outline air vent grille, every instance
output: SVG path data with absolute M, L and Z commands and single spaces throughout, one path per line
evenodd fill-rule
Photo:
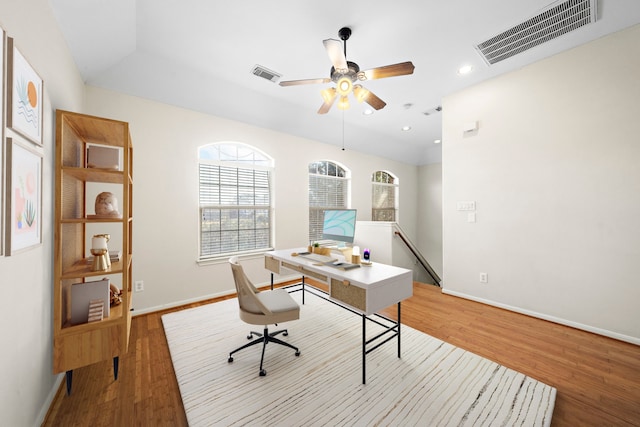
M 596 6 L 597 0 L 568 0 L 550 8 L 520 24 L 513 27 L 477 45 L 476 48 L 485 61 L 490 65 L 511 57 L 588 24 L 596 21 L 597 13 Z
M 276 82 L 280 79 L 282 75 L 275 72 L 264 67 L 259 65 L 255 65 L 252 70 L 252 74 L 256 75 L 257 76 L 268 80 L 275 83 Z

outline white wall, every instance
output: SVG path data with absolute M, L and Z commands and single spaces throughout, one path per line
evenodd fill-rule
M 54 129 L 53 108 L 80 109 L 84 87 L 47 3 L 45 0 L 26 0 L 16 1 L 0 0 L 0 24 L 44 81 L 44 125 L 43 134 L 44 146 L 38 150 L 43 154 L 43 182 L 42 245 L 11 256 L 0 257 L 0 283 L 3 289 L 3 296 L 0 300 L 0 311 L 2 318 L 0 325 L 0 339 L 3 348 L 0 354 L 0 411 L 3 426 L 35 426 L 42 422 L 54 393 L 58 378 L 52 374 L 52 337 L 53 333 L 52 296 L 53 199 Z M 9 129 L 4 136 L 16 137 Z
M 134 306 L 138 313 L 231 292 L 234 288 L 230 270 L 225 259 L 219 263 L 198 266 L 198 193 L 197 148 L 204 144 L 221 141 L 238 141 L 257 147 L 275 159 L 275 192 L 276 248 L 284 248 L 308 245 L 308 163 L 321 159 L 330 159 L 341 163 L 352 171 L 352 208 L 358 209 L 358 220 L 371 220 L 371 174 L 377 170 L 387 170 L 399 177 L 402 186 L 400 204 L 402 226 L 412 237 L 416 235 L 417 197 L 417 167 L 383 159 L 256 127 L 93 87 L 86 87 L 86 113 L 129 122 L 134 146 L 134 255 L 133 278 L 145 282 L 145 291 L 134 295 Z M 264 267 L 263 257 L 259 256 L 244 261 L 249 277 L 258 284 L 266 284 L 270 278 Z
M 638 78 L 640 67 L 640 25 L 601 39 L 447 97 L 443 103 L 443 207 L 444 287 L 447 292 L 536 315 L 640 344 L 640 290 L 637 266 L 640 259 L 640 228 L 637 223 L 640 210 L 640 148 L 637 122 L 640 115 L 640 84 Z M 456 201 L 477 201 L 477 223 L 467 223 L 465 212 L 456 212 Z M 462 129 L 463 123 L 478 120 L 478 132 L 464 135 Z M 479 283 L 479 272 L 488 272 L 488 284 Z
M 418 186 L 420 190 L 420 196 L 418 200 L 418 216 L 417 220 L 418 238 L 415 243 L 420 251 L 436 273 L 442 278 L 443 273 L 442 254 L 442 247 L 443 243 L 442 232 L 442 163 L 424 165 L 419 168 L 418 181 Z

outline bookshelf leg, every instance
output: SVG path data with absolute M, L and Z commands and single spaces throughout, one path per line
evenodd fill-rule
M 68 397 L 71 393 L 72 387 L 72 377 L 73 371 L 71 370 L 67 371 L 66 372 L 66 387 Z
M 118 379 L 119 361 L 119 357 L 117 356 L 113 358 L 113 362 L 114 378 L 116 380 Z

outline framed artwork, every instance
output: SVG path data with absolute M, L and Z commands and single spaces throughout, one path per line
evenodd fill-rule
M 31 146 L 14 138 L 6 138 L 6 154 L 7 158 L 5 179 L 6 185 L 5 255 L 12 255 L 42 243 L 42 180 L 43 156 Z
M 43 127 L 43 81 L 16 47 L 13 38 L 7 37 L 7 52 L 7 126 L 38 145 L 43 145 L 42 131 Z

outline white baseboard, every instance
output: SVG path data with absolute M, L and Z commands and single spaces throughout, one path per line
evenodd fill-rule
M 215 298 L 227 296 L 236 293 L 235 289 L 225 291 L 213 294 L 209 294 L 190 299 L 183 300 L 162 305 L 144 308 L 145 309 L 135 309 L 132 313 L 133 317 L 141 315 L 164 310 L 199 302 Z M 278 281 L 273 284 L 277 284 L 293 280 L 301 276 L 291 275 L 289 276 L 281 276 Z M 259 288 L 265 286 L 269 286 L 271 282 L 265 282 L 254 285 Z
M 514 312 L 549 321 L 555 323 L 571 327 L 618 340 L 631 343 L 636 345 L 640 345 L 640 338 L 625 335 L 599 328 L 548 315 L 524 309 L 477 297 L 463 293 L 452 291 L 442 288 L 442 293 L 466 299 L 501 308 Z
M 65 378 L 65 374 L 58 374 L 50 391 L 42 405 L 42 406 L 38 415 L 38 423 L 33 427 L 41 426 L 44 422 L 46 417 L 60 387 L 62 382 Z

